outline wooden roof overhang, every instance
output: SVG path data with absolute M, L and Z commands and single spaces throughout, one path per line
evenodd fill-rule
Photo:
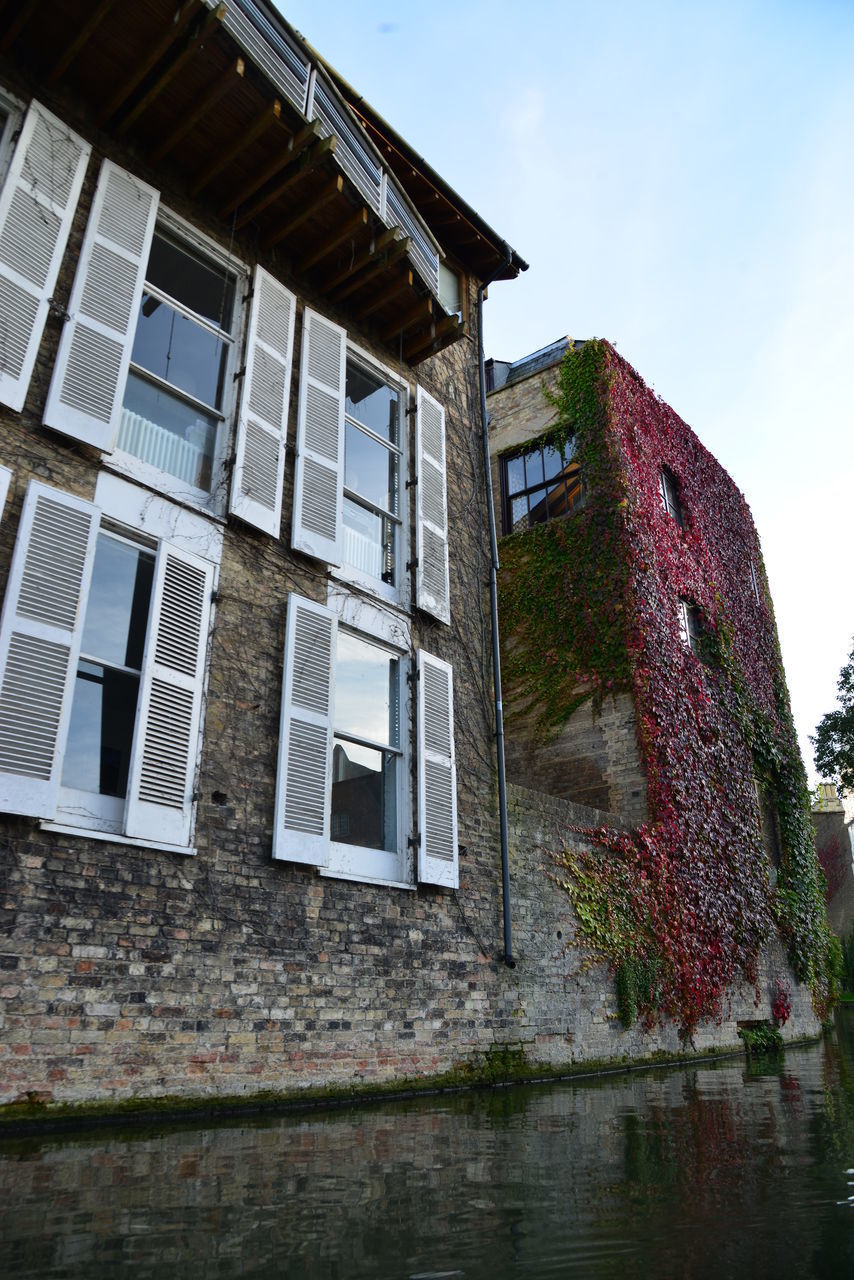
M 463 336 L 466 325 L 445 312 L 413 262 L 408 236 L 379 217 L 336 159 L 337 138 L 306 117 L 275 89 L 269 77 L 226 28 L 227 5 L 195 0 L 0 0 L 0 54 L 11 67 L 26 71 L 44 87 L 38 96 L 62 116 L 61 101 L 70 93 L 82 99 L 91 125 L 128 141 L 156 171 L 164 185 L 215 210 L 226 236 L 245 229 L 266 249 L 275 249 L 290 269 L 356 321 L 365 324 L 413 365 Z

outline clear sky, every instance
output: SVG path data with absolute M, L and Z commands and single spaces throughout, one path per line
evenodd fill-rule
M 836 681 L 854 635 L 854 416 L 850 387 L 854 374 L 854 8 L 853 0 L 648 0 L 566 1 L 424 0 L 278 0 L 284 15 L 531 265 L 524 277 L 492 287 L 485 309 L 486 354 L 513 360 L 563 335 L 607 337 L 697 433 L 745 492 L 760 533 L 802 749 L 813 776 L 809 733 L 836 701 Z

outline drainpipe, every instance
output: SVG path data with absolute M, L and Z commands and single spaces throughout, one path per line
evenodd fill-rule
M 503 960 L 508 968 L 516 968 L 516 962 L 512 953 L 507 805 L 505 770 L 504 735 L 499 639 L 497 580 L 499 565 L 489 447 L 483 336 L 483 295 L 489 284 L 512 260 L 512 249 L 505 244 L 506 258 L 501 267 L 489 278 L 479 285 L 477 294 L 478 354 L 483 450 L 486 482 L 486 494 L 491 548 L 490 595 L 496 736 L 502 878 L 504 953 Z

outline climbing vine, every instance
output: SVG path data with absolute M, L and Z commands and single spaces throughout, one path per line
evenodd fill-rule
M 573 440 L 586 484 L 586 504 L 569 518 L 511 536 L 502 545 L 501 611 L 508 683 L 537 710 L 543 733 L 558 727 L 587 698 L 597 707 L 608 694 L 625 689 L 633 698 L 648 792 L 649 819 L 631 833 L 605 827 L 587 831 L 591 850 L 558 850 L 556 878 L 572 898 L 580 943 L 614 970 L 621 1019 L 650 1025 L 662 1016 L 674 1019 L 688 1036 L 701 1020 L 720 1018 L 730 989 L 743 980 L 756 984 L 759 957 L 775 924 L 784 937 L 796 978 L 811 985 L 816 1011 L 824 1017 L 833 999 L 836 963 L 813 841 L 807 784 L 797 745 L 760 550 L 747 504 L 726 473 L 676 414 L 646 387 L 633 369 L 605 342 L 591 341 L 567 351 L 551 401 L 556 408 L 555 443 Z M 777 812 L 782 851 L 775 885 L 757 817 L 756 780 Z M 684 643 L 679 628 L 679 599 L 693 602 L 702 627 L 698 657 Z M 682 526 L 664 508 L 658 487 L 662 465 L 677 478 L 683 515 Z

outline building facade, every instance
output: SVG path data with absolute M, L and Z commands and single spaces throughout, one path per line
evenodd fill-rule
M 674 1027 L 622 1033 L 605 969 L 575 971 L 571 904 L 549 878 L 551 830 L 605 821 L 596 808 L 509 788 L 515 969 L 505 963 L 488 603 L 489 537 L 480 428 L 477 288 L 525 268 L 517 254 L 261 0 L 150 0 L 131 6 L 71 2 L 20 7 L 0 39 L 0 591 L 0 822 L 2 826 L 0 1102 L 13 1104 L 255 1094 L 426 1077 L 502 1055 L 556 1065 L 678 1048 Z M 736 1041 L 734 1019 L 698 1033 L 697 1047 Z M 812 1027 L 806 995 L 798 1027 Z

